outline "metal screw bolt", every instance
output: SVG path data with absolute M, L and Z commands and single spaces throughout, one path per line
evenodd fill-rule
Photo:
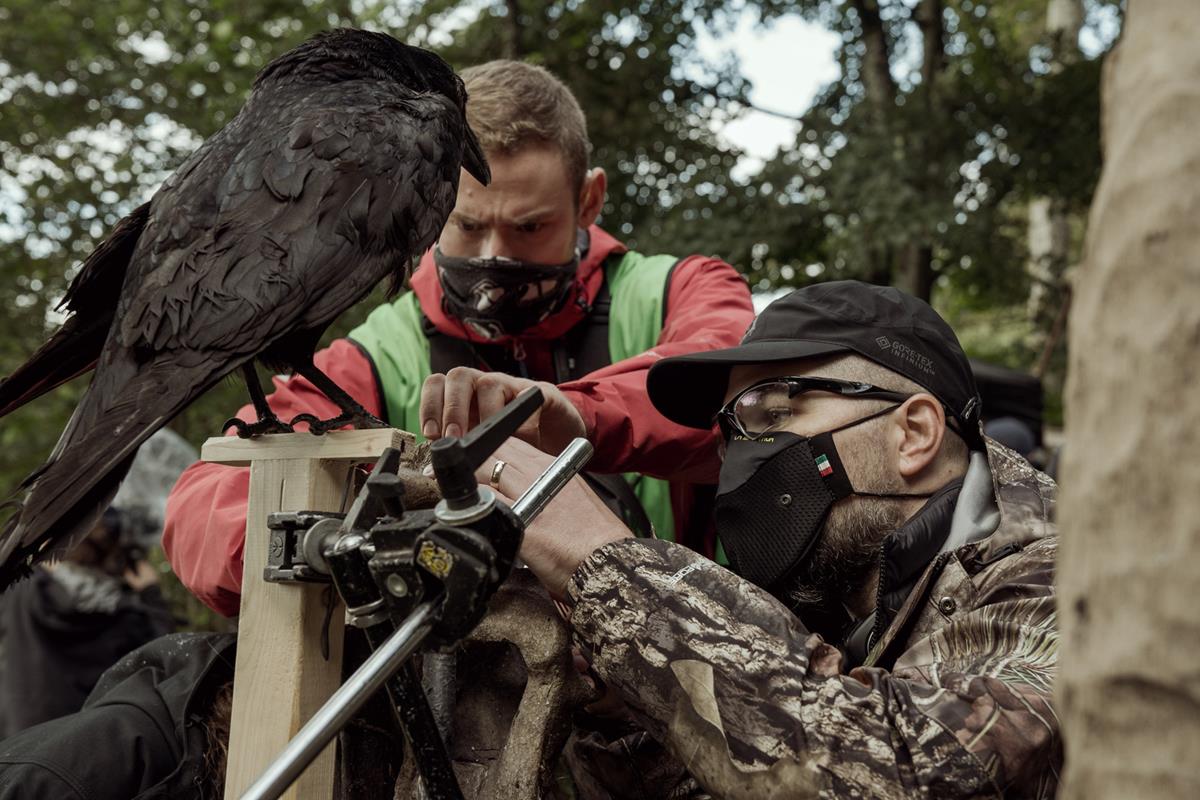
M 403 578 L 397 574 L 392 574 L 387 577 L 385 581 L 386 587 L 393 596 L 399 597 L 403 597 L 407 595 L 409 591 L 409 587 Z

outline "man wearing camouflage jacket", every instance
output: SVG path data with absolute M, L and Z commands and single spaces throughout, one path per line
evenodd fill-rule
M 1063 756 L 1051 688 L 1056 669 L 1054 482 L 979 433 L 979 400 L 967 361 L 950 327 L 927 305 L 896 290 L 840 281 L 798 290 L 770 305 L 736 348 L 662 360 L 652 369 L 647 388 L 657 409 L 674 421 L 699 428 L 719 422 L 726 442 L 715 516 L 732 572 L 670 542 L 634 539 L 587 489 L 575 483 L 552 503 L 526 535 L 521 555 L 552 593 L 568 602 L 575 640 L 599 677 L 619 692 L 634 719 L 675 758 L 679 768 L 623 776 L 609 769 L 610 796 L 766 798 L 1053 797 Z M 514 440 L 480 471 L 505 496 L 516 497 L 549 458 Z

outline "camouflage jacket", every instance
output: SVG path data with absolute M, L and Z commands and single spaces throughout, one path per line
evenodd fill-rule
M 576 571 L 569 588 L 575 639 L 599 675 L 620 690 L 638 722 L 674 756 L 708 794 L 729 798 L 1053 797 L 1062 760 L 1059 724 L 1050 696 L 1057 663 L 1057 635 L 1053 581 L 1057 538 L 1053 518 L 1055 484 L 1013 453 L 991 442 L 982 472 L 992 516 L 987 533 L 947 549 L 934 559 L 861 666 L 845 672 L 842 652 L 809 631 L 772 596 L 681 546 L 654 540 L 626 540 L 597 549 Z

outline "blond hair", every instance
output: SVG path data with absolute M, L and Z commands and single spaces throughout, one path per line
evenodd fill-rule
M 467 119 L 486 153 L 512 154 L 530 145 L 547 144 L 559 150 L 576 197 L 581 190 L 588 168 L 590 149 L 584 114 L 575 97 L 561 81 L 542 67 L 511 60 L 496 60 L 465 69 L 461 74 L 467 91 Z

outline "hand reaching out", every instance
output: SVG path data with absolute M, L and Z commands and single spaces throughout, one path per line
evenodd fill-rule
M 576 477 L 551 501 L 526 531 L 520 555 L 554 598 L 564 599 L 566 585 L 576 569 L 595 549 L 607 543 L 632 536 L 629 530 L 587 486 L 581 478 Z M 475 474 L 481 485 L 488 485 L 497 460 L 506 462 L 493 489 L 511 505 L 555 458 L 516 438 L 507 441 Z
M 537 386 L 542 390 L 544 401 L 540 409 L 521 426 L 516 436 L 547 453 L 558 453 L 574 438 L 588 435 L 583 418 L 562 392 L 552 384 L 525 379 L 496 372 L 487 372 L 465 367 L 457 367 L 444 374 L 432 374 L 426 380 L 421 391 L 420 416 L 422 435 L 431 441 L 446 436 L 461 436 L 496 412 L 528 387 Z

